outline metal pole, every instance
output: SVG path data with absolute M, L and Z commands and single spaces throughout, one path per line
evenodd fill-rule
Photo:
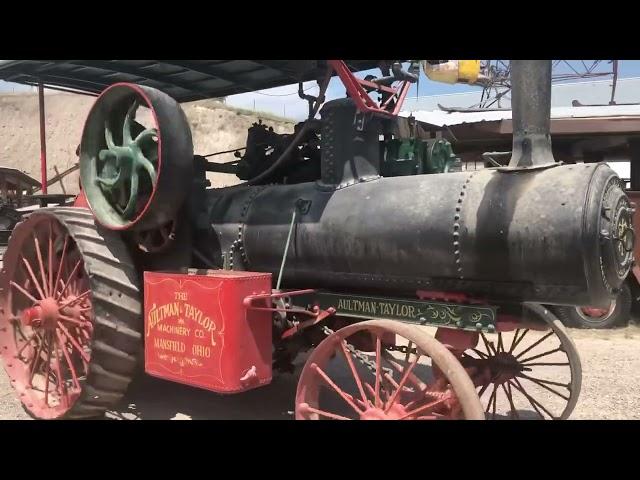
M 281 282 L 285 266 L 286 259 L 288 252 L 291 239 L 296 217 L 297 207 L 294 207 L 294 210 L 292 216 L 290 227 L 287 238 L 283 256 L 281 266 L 278 277 L 276 286 L 276 290 L 280 289 Z
M 509 167 L 530 167 L 550 164 L 555 162 L 551 148 L 550 124 L 552 60 L 511 60 L 511 79 L 512 85 L 511 92 L 513 135 L 513 143 L 512 156 Z
M 47 169 L 46 146 L 45 116 L 44 91 L 43 84 L 38 82 L 39 111 L 40 119 L 40 143 L 41 153 L 40 157 L 41 167 L 41 175 L 42 193 L 47 195 Z

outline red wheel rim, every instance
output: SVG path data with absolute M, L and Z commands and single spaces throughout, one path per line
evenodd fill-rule
M 36 417 L 46 419 L 59 418 L 69 411 L 82 392 L 82 384 L 87 375 L 91 356 L 91 342 L 93 330 L 93 313 L 89 280 L 84 269 L 83 258 L 74 241 L 58 221 L 46 215 L 35 214 L 15 229 L 4 258 L 2 326 L 0 330 L 0 346 L 5 369 L 24 406 Z
M 348 326 L 330 335 L 312 352 L 301 374 L 296 397 L 296 419 L 375 420 L 418 420 L 441 419 L 482 418 L 482 410 L 473 386 L 461 365 L 440 343 L 412 326 L 400 324 L 400 329 L 388 327 L 399 322 L 374 321 Z M 393 347 L 397 345 L 405 345 L 406 351 L 400 352 Z M 370 337 L 369 348 L 363 347 L 365 337 Z M 337 363 L 341 363 L 345 373 L 341 377 Z M 360 355 L 368 359 L 368 366 L 361 360 Z M 358 353 L 353 352 L 354 344 L 358 346 Z

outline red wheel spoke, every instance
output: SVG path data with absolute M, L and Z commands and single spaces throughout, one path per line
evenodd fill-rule
M 56 381 L 60 398 L 62 404 L 62 399 L 66 400 L 65 401 L 64 405 L 67 406 L 69 405 L 69 401 L 66 386 L 64 382 L 64 378 L 61 372 L 61 360 L 60 355 L 58 349 L 57 341 L 55 341 L 55 337 L 53 337 L 54 342 L 52 346 L 55 350 L 56 356 L 56 361 L 55 365 L 56 373 Z
M 405 364 L 408 363 L 410 357 L 412 346 L 413 348 L 413 342 L 409 341 L 409 342 L 407 346 L 407 351 L 405 355 L 405 359 L 404 360 Z
M 544 416 L 540 412 L 539 408 L 549 415 L 553 419 L 557 418 L 553 414 L 546 409 L 543 405 L 530 395 L 529 395 L 516 377 L 512 380 L 516 383 L 512 383 L 512 387 L 513 386 L 524 395 L 540 416 L 544 419 Z
M 562 350 L 561 346 L 557 348 L 531 357 L 529 357 L 523 360 L 519 360 L 519 362 L 525 366 L 529 366 L 525 362 L 536 359 L 558 352 L 562 351 Z
M 48 399 L 49 385 L 50 381 L 49 380 L 50 374 L 51 352 L 51 346 L 49 342 L 47 342 L 49 348 L 47 350 L 46 370 L 45 377 L 45 395 L 44 400 L 46 405 L 49 406 Z M 49 333 L 48 338 L 51 337 Z
M 37 346 L 34 351 L 34 355 L 32 363 L 30 369 L 28 385 L 32 387 L 32 381 L 38 366 L 41 360 L 42 349 L 44 346 L 44 341 L 42 340 Z
M 63 297 L 70 284 L 73 277 L 78 269 L 82 263 L 82 258 L 80 258 L 76 263 L 71 273 L 68 275 L 67 280 L 65 283 L 65 286 L 56 299 L 59 299 Z M 64 307 L 59 307 L 62 308 Z
M 86 298 L 91 292 L 90 288 L 78 296 L 66 302 L 59 307 L 59 311 L 66 307 L 76 303 Z
M 82 358 L 87 364 L 90 361 L 88 356 L 77 342 L 62 323 L 58 322 L 58 326 L 62 331 L 65 335 L 68 341 L 75 347 Z
M 36 278 L 32 268 L 30 264 L 27 259 L 23 256 L 21 258 L 23 262 L 23 263 L 27 270 L 31 279 L 35 286 L 39 294 L 41 299 L 43 299 L 46 297 L 45 294 Z
M 410 411 L 400 418 L 400 420 L 416 415 L 434 407 L 442 403 L 451 398 L 450 394 L 448 397 L 441 398 Z
M 56 334 L 59 346 L 63 353 L 65 359 L 69 368 L 70 374 L 71 372 L 73 382 L 75 386 L 79 391 L 80 385 L 77 376 L 76 371 L 70 358 L 67 349 L 66 349 L 64 340 L 59 330 L 56 330 Z
M 55 283 L 54 283 L 56 291 L 59 281 L 61 281 L 61 276 L 65 263 L 65 257 L 67 249 L 69 237 L 68 235 L 65 235 L 65 237 L 62 251 L 59 264 L 58 271 L 56 275 Z M 55 294 L 55 298 L 59 298 L 59 296 Z
M 569 397 L 549 387 L 548 385 L 551 385 L 563 387 L 569 389 L 566 384 L 564 384 L 547 380 L 539 379 L 525 375 L 521 373 L 517 376 L 526 379 L 553 393 L 567 401 L 569 401 Z
M 385 350 L 383 353 L 383 357 L 396 371 L 402 375 L 404 368 L 401 364 L 399 364 L 391 354 Z M 412 373 L 411 372 L 408 378 L 419 390 L 427 389 L 427 385 Z M 397 382 L 394 386 L 398 386 Z
M 356 405 L 353 401 L 353 398 L 347 394 L 334 383 L 328 376 L 317 364 L 313 364 L 312 367 L 319 376 L 346 402 L 355 411 L 359 414 L 363 413 Z
M 38 303 L 39 301 L 14 281 L 10 281 L 10 285 L 12 286 L 22 293 L 34 303 Z
M 89 323 L 91 322 L 84 320 L 86 321 L 78 320 L 77 319 L 67 316 L 68 315 L 59 314 L 59 318 L 64 321 L 66 321 L 82 327 L 86 327 L 91 324 Z
M 49 289 L 50 295 L 54 295 L 53 272 L 53 239 L 52 222 L 49 222 L 49 240 L 48 259 Z
M 340 342 L 340 346 L 343 353 L 351 371 L 355 381 L 358 389 L 365 404 L 365 407 L 369 403 L 364 390 L 362 384 L 361 380 L 358 374 L 350 354 L 346 347 L 346 341 L 344 340 Z
M 307 405 L 302 408 L 307 412 L 314 413 L 329 418 L 337 420 L 352 420 L 352 419 L 332 413 L 321 410 Z
M 18 357 L 19 357 L 22 352 L 31 342 L 37 335 L 37 334 L 35 331 L 25 342 L 23 346 L 16 352 L 15 356 Z M 38 345 L 37 343 L 36 341 L 36 345 Z
M 498 332 L 498 338 L 497 351 L 500 352 L 504 351 L 503 341 L 502 336 L 502 332 Z
M 395 403 L 398 396 L 412 371 L 418 363 L 421 356 L 417 355 L 414 361 L 408 368 L 405 365 L 405 371 L 397 387 L 394 392 L 393 396 L 391 398 L 387 403 L 387 405 L 385 409 L 385 413 L 387 413 Z
M 383 405 L 380 398 L 380 392 L 381 370 L 381 362 L 382 358 L 381 351 L 381 338 L 376 334 L 376 367 L 375 390 L 375 407 L 379 407 Z
M 49 291 L 45 273 L 46 272 L 41 252 L 40 247 L 39 241 L 34 231 L 33 236 L 35 247 L 35 249 L 41 276 L 43 288 L 48 297 Z
M 553 330 L 532 344 L 526 349 L 521 352 L 517 355 L 515 356 L 517 360 L 518 359 L 526 353 L 533 349 L 536 346 L 551 336 L 555 334 Z

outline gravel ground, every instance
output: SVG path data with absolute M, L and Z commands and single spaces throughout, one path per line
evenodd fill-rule
M 235 396 L 222 396 L 141 375 L 132 386 L 129 393 L 116 410 L 107 414 L 107 418 L 124 419 L 291 419 L 296 380 L 293 375 L 283 375 L 278 377 L 267 387 Z M 570 330 L 570 334 L 575 342 L 581 358 L 583 371 L 582 391 L 571 419 L 640 419 L 640 327 L 633 325 L 626 328 L 602 331 Z M 29 419 L 15 397 L 3 370 L 0 374 L 0 419 Z M 547 378 L 555 379 L 552 374 Z

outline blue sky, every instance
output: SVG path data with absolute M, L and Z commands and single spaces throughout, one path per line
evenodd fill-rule
M 226 99 L 228 104 L 253 110 L 266 111 L 300 120 L 306 118 L 308 104 L 297 97 L 297 85 L 290 85 L 261 91 L 231 96 Z M 474 91 L 480 92 L 482 88 L 461 84 L 450 85 L 431 81 L 421 72 L 419 84 L 412 86 L 409 92 L 409 97 L 459 93 Z M 619 62 L 619 77 L 640 77 L 640 60 L 625 60 Z M 327 92 L 327 99 L 339 98 L 344 96 L 345 90 L 339 79 L 333 78 L 330 83 Z M 554 74 L 571 73 L 571 66 L 561 64 L 554 69 Z M 310 95 L 319 92 L 315 82 L 308 82 L 304 87 Z M 595 70 L 602 72 L 611 71 L 611 66 L 605 62 L 600 62 L 603 64 Z M 357 74 L 362 77 L 370 73 L 379 74 L 378 70 L 371 70 Z M 572 60 L 568 62 L 576 68 L 580 65 L 581 60 Z M 590 65 L 591 60 L 584 60 L 585 64 Z M 637 99 L 640 101 L 640 91 Z
M 307 103 L 297 97 L 297 85 L 290 85 L 271 89 L 231 96 L 226 99 L 228 104 L 253 110 L 264 111 L 300 120 L 305 119 L 307 112 Z M 472 91 L 480 91 L 480 88 L 461 84 L 451 85 L 434 82 L 427 79 L 421 71 L 420 84 L 411 86 L 409 97 L 432 95 L 458 93 Z M 621 60 L 619 64 L 619 77 L 640 77 L 640 60 Z M 330 82 L 327 93 L 327 99 L 343 97 L 345 90 L 339 79 L 335 78 Z M 0 91 L 22 90 L 27 87 L 0 81 Z M 315 82 L 308 82 L 305 86 L 307 93 L 312 94 L 319 92 Z M 555 69 L 553 73 L 566 73 L 571 72 L 570 66 L 562 65 Z M 358 76 L 363 76 L 369 73 L 380 74 L 376 69 L 368 72 L 361 72 Z M 599 71 L 609 70 L 610 66 L 604 62 Z M 580 65 L 581 60 L 570 60 L 571 65 Z M 584 62 L 588 64 L 592 61 L 586 60 Z M 640 102 L 640 91 L 638 100 Z

